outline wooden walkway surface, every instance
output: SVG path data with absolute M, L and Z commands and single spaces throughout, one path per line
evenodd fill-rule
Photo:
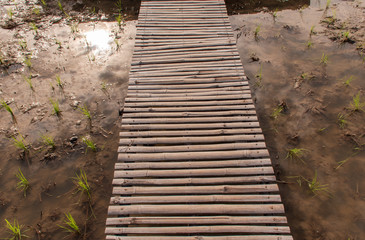
M 109 218 L 106 223 L 106 239 L 135 240 L 292 240 L 271 162 L 259 124 L 250 92 L 233 36 L 224 1 L 219 0 L 201 1 L 142 1 L 137 29 L 137 33 L 127 96 L 125 102 L 120 136 L 118 161 L 115 166 L 113 194 L 108 211 Z

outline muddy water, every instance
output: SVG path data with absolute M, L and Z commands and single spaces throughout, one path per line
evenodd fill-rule
M 353 8 L 363 12 L 363 8 L 356 3 L 340 2 L 332 2 L 330 8 L 325 12 L 326 1 L 311 1 L 309 7 L 298 10 L 284 10 L 278 12 L 275 19 L 272 12 L 230 16 L 231 22 L 237 36 L 237 43 L 246 74 L 250 79 L 259 119 L 264 132 L 279 181 L 283 199 L 287 211 L 288 221 L 295 239 L 365 239 L 365 233 L 365 180 L 364 174 L 365 167 L 363 150 L 365 127 L 365 113 L 361 111 L 354 112 L 349 109 L 354 96 L 360 94 L 361 102 L 365 102 L 364 86 L 365 65 L 356 45 L 331 41 L 325 25 L 320 23 L 327 15 L 337 11 L 337 20 L 351 23 L 347 14 Z M 317 180 L 326 190 L 311 192 L 306 181 L 311 182 L 314 176 L 317 171 Z M 287 158 L 288 149 L 303 148 L 301 160 Z M 288 108 L 275 118 L 272 115 L 278 105 L 283 103 Z M 342 129 L 339 125 L 339 114 L 345 115 L 346 123 Z M 328 64 L 320 63 L 323 53 L 328 56 Z M 351 75 L 353 79 L 348 87 L 344 83 Z M 259 25 L 260 30 L 256 38 L 254 32 Z M 310 30 L 313 25 L 315 33 L 310 36 Z M 339 161 L 347 160 L 340 168 Z M 312 47 L 307 46 L 308 41 L 312 41 Z M 358 17 L 360 23 L 364 15 Z
M 69 236 L 58 225 L 64 225 L 65 213 L 71 213 L 83 233 L 82 239 L 103 239 L 107 209 L 110 194 L 114 163 L 117 156 L 117 148 L 120 117 L 118 112 L 123 104 L 126 90 L 135 33 L 135 21 L 128 22 L 121 31 L 115 22 L 86 23 L 78 25 L 73 33 L 69 24 L 63 20 L 59 23 L 39 30 L 39 38 L 35 40 L 35 35 L 28 27 L 11 30 L 0 29 L 0 36 L 7 36 L 0 41 L 10 49 L 2 49 L 7 53 L 16 52 L 13 58 L 20 62 L 3 71 L 0 84 L 0 98 L 8 102 L 16 117 L 17 123 L 13 123 L 10 115 L 2 108 L 0 118 L 0 184 L 0 239 L 8 236 L 5 227 L 5 218 L 12 222 L 16 218 L 31 239 L 78 239 L 78 236 Z M 78 192 L 73 180 L 80 168 L 86 172 L 92 191 L 92 207 L 95 217 L 93 217 L 86 198 Z M 15 176 L 19 168 L 31 184 L 25 198 L 20 188 L 16 189 L 18 180 Z M 19 149 L 14 148 L 12 137 L 19 138 L 20 134 L 25 138 L 30 150 L 29 154 L 24 158 Z M 96 144 L 99 150 L 95 152 L 88 150 L 82 140 L 82 136 L 89 136 Z M 57 147 L 53 150 L 44 146 L 41 139 L 42 134 L 53 138 Z M 61 117 L 54 116 L 50 99 L 58 101 L 61 112 Z M 86 105 L 92 116 L 91 125 L 78 108 Z M 21 65 L 27 52 L 32 52 L 31 69 Z M 33 92 L 22 77 L 32 75 Z M 19 49 L 18 40 L 27 41 L 27 50 Z M 59 74 L 63 88 L 57 86 L 56 78 Z

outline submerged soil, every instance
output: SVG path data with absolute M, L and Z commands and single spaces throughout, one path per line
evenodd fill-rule
M 0 108 L 0 216 L 0 238 L 7 237 L 4 218 L 12 222 L 17 219 L 31 239 L 103 239 L 114 165 L 117 156 L 118 134 L 120 127 L 119 109 L 123 106 L 135 36 L 135 20 L 120 25 L 115 21 L 119 14 L 126 20 L 137 18 L 140 1 L 122 1 L 122 13 L 113 1 L 63 1 L 64 14 L 59 10 L 57 1 L 46 1 L 47 7 L 36 1 L 13 0 L 0 2 L 0 58 L 0 97 L 14 112 L 15 120 L 4 107 Z M 260 1 L 226 0 L 229 13 L 249 13 L 230 17 L 245 71 L 250 80 L 260 122 L 264 132 L 280 185 L 289 223 L 295 239 L 365 239 L 365 197 L 364 160 L 365 106 L 356 111 L 352 110 L 353 98 L 359 93 L 360 103 L 365 102 L 364 89 L 365 64 L 364 55 L 364 1 L 333 1 L 326 10 L 326 1 L 280 1 L 276 0 Z M 73 179 L 81 170 L 85 171 L 92 190 L 90 200 L 78 191 Z M 81 228 L 80 235 L 70 235 L 63 230 L 66 213 L 71 213 Z M 30 188 L 24 195 L 21 189 L 16 189 L 18 180 L 15 175 L 20 169 L 29 181 Z M 15 147 L 14 140 L 23 138 L 29 150 L 25 152 Z M 303 155 L 288 159 L 288 149 L 302 149 Z M 86 146 L 83 137 L 93 140 L 97 147 L 96 152 Z M 54 139 L 55 148 L 45 144 L 41 137 L 47 136 Z M 55 115 L 51 100 L 59 103 L 60 115 Z M 90 112 L 91 121 L 80 111 L 85 105 Z M 313 179 L 316 173 L 317 189 L 310 191 L 309 184 L 315 185 Z

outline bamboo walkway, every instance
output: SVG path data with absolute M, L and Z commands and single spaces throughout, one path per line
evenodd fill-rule
M 125 240 L 292 240 L 269 156 L 256 114 L 250 91 L 235 44 L 224 1 L 220 0 L 201 0 L 199 1 L 142 1 L 137 29 L 137 33 L 127 96 L 125 102 L 120 136 L 118 161 L 115 166 L 113 196 L 111 197 L 106 226 L 106 240 Z

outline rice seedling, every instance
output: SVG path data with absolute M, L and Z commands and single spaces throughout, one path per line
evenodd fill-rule
M 24 60 L 23 62 L 29 69 L 32 68 L 31 56 L 27 56 Z
M 326 10 L 329 9 L 331 2 L 331 0 L 327 0 L 326 5 Z
M 40 9 L 36 7 L 34 8 L 33 9 L 33 13 L 36 15 L 40 15 Z
M 61 49 L 62 47 L 62 43 L 58 40 L 56 38 L 55 42 L 58 46 L 58 49 Z
M 22 50 L 27 50 L 27 42 L 22 40 L 19 40 L 19 46 L 20 46 Z
M 90 63 L 95 61 L 96 59 L 96 58 L 93 52 L 92 52 L 88 55 L 88 59 Z
M 278 9 L 276 8 L 274 12 L 272 14 L 274 21 L 276 20 L 277 16 Z
M 13 123 L 16 123 L 16 119 L 11 107 L 3 100 L 1 102 L 2 107 L 7 111 L 9 112 L 12 118 Z
M 313 44 L 312 41 L 308 40 L 306 44 L 307 48 L 311 48 Z
M 106 82 L 102 82 L 101 85 L 101 89 L 102 91 L 106 91 L 107 93 L 107 86 Z
M 67 232 L 75 234 L 81 234 L 80 229 L 78 225 L 72 216 L 71 213 L 67 213 L 69 214 L 65 214 L 65 215 L 67 219 L 64 220 L 65 226 L 58 225 L 59 227 L 63 229 Z
M 349 37 L 350 32 L 348 31 L 346 31 L 342 33 L 342 37 L 346 40 L 350 38 Z
M 64 85 L 61 80 L 60 75 L 57 74 L 55 78 L 56 80 L 56 85 L 63 90 L 64 86 Z
M 115 6 L 116 6 L 119 13 L 123 12 L 122 11 L 122 0 L 117 0 L 115 4 Z
M 6 219 L 5 218 L 6 223 L 6 227 L 8 231 L 11 236 L 5 239 L 14 240 L 21 240 L 23 238 L 28 238 L 28 236 L 22 233 L 25 232 L 26 232 L 26 230 L 24 231 L 22 230 L 23 226 L 19 224 L 17 220 L 14 220 L 14 223 L 12 224 Z
M 11 8 L 10 7 L 7 11 L 8 16 L 10 21 L 14 20 L 13 19 L 13 12 Z
M 122 23 L 123 22 L 123 18 L 121 14 L 119 14 L 116 18 L 117 23 L 119 28 L 121 29 Z
M 51 114 L 57 115 L 55 116 L 60 117 L 61 115 L 61 111 L 59 107 L 59 104 L 57 100 L 55 101 L 52 99 L 50 99 L 50 101 L 53 107 L 53 113 Z
M 328 62 L 328 56 L 324 53 L 323 53 L 321 58 L 320 63 L 326 65 Z
M 47 6 L 46 0 L 41 0 L 41 3 L 45 6 Z
M 343 160 L 336 163 L 338 164 L 336 168 L 334 169 L 337 170 L 350 160 L 350 159 L 359 153 L 360 152 L 354 152 L 356 153 L 352 153 L 350 156 Z
M 312 25 L 310 29 L 310 34 L 309 35 L 311 36 L 316 34 L 315 30 L 313 29 L 315 29 L 315 25 Z
M 33 31 L 34 31 L 35 35 L 38 35 L 38 28 L 34 22 L 32 22 L 28 24 L 30 25 L 30 26 Z
M 57 148 L 56 147 L 56 145 L 54 139 L 52 137 L 45 135 L 43 135 L 41 136 L 43 144 L 46 146 L 48 146 L 52 148 L 53 149 Z
M 290 159 L 291 160 L 296 159 L 302 161 L 304 164 L 304 160 L 302 158 L 303 155 L 306 150 L 301 148 L 291 148 L 293 149 L 288 149 L 287 152 L 286 159 Z
M 20 133 L 19 135 L 19 139 L 17 139 L 14 137 L 12 137 L 14 146 L 19 149 L 23 150 L 25 154 L 26 153 L 29 152 L 29 146 L 26 142 L 24 138 Z
M 95 144 L 91 139 L 87 137 L 83 137 L 82 140 L 86 145 L 87 149 L 86 147 L 86 153 L 88 148 L 89 148 L 93 151 L 96 152 L 97 150 L 97 148 Z
M 284 106 L 281 104 L 279 104 L 274 110 L 272 114 L 271 115 L 272 118 L 276 119 L 281 115 L 284 110 Z
M 351 102 L 350 103 L 350 110 L 355 111 L 353 112 L 364 111 L 363 109 L 365 106 L 365 102 L 361 102 L 360 96 L 360 92 L 359 91 L 357 95 L 353 97 L 353 101 Z
M 262 65 L 261 63 L 260 68 L 255 76 L 257 79 L 262 80 Z
M 61 12 L 65 13 L 64 9 L 60 0 L 58 0 L 58 3 L 57 1 L 58 6 L 61 11 Z
M 258 40 L 259 34 L 259 33 L 261 30 L 261 25 L 258 25 L 255 30 L 254 32 L 255 40 Z
M 115 38 L 114 41 L 116 45 L 116 51 L 120 51 L 119 50 L 121 46 L 121 45 L 118 40 L 119 39 Z
M 346 116 L 341 113 L 338 114 L 338 119 L 337 119 L 339 126 L 341 129 L 345 128 L 345 127 L 347 124 Z
M 32 77 L 30 74 L 28 77 L 24 75 L 23 77 L 25 81 L 29 84 L 30 89 L 33 91 L 35 91 L 33 86 L 32 83 Z
M 20 168 L 19 167 L 18 173 L 17 171 L 16 176 L 19 180 L 18 184 L 17 182 L 17 187 L 18 189 L 22 189 L 23 193 L 24 193 L 24 197 L 26 197 L 27 190 L 28 190 L 30 186 L 28 181 L 25 177 Z
M 87 177 L 87 176 L 84 170 L 81 169 L 79 174 L 76 173 L 76 177 L 73 178 L 74 184 L 75 184 L 77 188 L 77 192 L 81 192 L 81 193 L 86 195 L 90 201 L 91 199 L 91 188 L 88 182 Z
M 91 117 L 92 118 L 89 109 L 88 111 L 86 104 L 85 106 L 85 103 L 83 107 L 78 107 L 80 111 L 85 117 L 91 121 Z
M 307 181 L 309 189 L 314 195 L 315 196 L 317 196 L 319 192 L 323 192 L 327 194 L 325 195 L 330 195 L 330 193 L 328 189 L 328 184 L 321 184 L 318 182 L 317 175 L 317 171 L 315 171 L 313 179 L 309 181 L 310 180 L 304 179 Z
M 71 33 L 75 34 L 73 33 L 78 33 L 79 32 L 79 28 L 78 27 L 79 23 L 77 22 L 72 22 L 70 26 L 71 32 Z
M 346 86 L 350 86 L 350 83 L 354 80 L 354 76 L 352 74 L 350 77 L 346 78 L 346 80 L 342 83 Z

